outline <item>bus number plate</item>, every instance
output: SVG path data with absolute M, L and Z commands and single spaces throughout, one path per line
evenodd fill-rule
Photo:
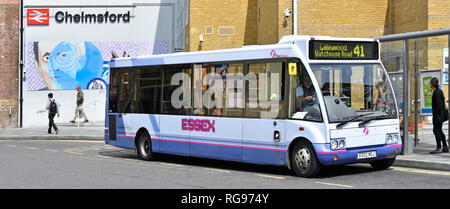
M 376 157 L 376 151 L 370 151 L 366 152 L 362 152 L 358 153 L 357 159 L 363 159 L 372 158 Z

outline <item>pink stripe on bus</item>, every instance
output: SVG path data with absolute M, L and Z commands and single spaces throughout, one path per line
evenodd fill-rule
M 256 147 L 245 146 L 237 145 L 222 144 L 203 142 L 197 142 L 193 141 L 189 142 L 189 141 L 178 140 L 166 139 L 156 138 L 152 138 L 152 140 L 164 141 L 175 142 L 187 143 L 198 144 L 214 146 L 231 147 L 237 148 L 254 149 L 261 150 L 274 151 L 287 152 L 287 150 L 281 149 L 272 148 Z
M 387 145 L 386 147 L 399 147 L 403 145 L 401 144 L 395 144 L 391 145 Z
M 346 150 L 337 150 L 339 151 L 335 151 L 323 152 L 318 152 L 315 154 L 331 154 L 344 153 L 348 151 Z

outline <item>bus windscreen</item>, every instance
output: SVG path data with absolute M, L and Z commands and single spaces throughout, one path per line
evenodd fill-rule
M 332 41 L 314 40 L 310 40 L 309 43 L 309 59 L 330 60 L 377 60 L 379 57 L 378 48 L 379 50 L 378 42 L 350 41 Z

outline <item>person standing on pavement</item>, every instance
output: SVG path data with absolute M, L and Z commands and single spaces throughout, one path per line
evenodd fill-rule
M 59 109 L 60 105 L 57 103 L 55 99 L 53 99 L 53 94 L 51 93 L 48 94 L 48 99 L 47 103 L 46 108 L 48 111 L 49 124 L 48 133 L 51 134 L 51 131 L 52 127 L 53 127 L 56 133 L 57 135 L 59 131 L 59 130 L 55 124 L 54 121 L 55 114 L 56 115 L 59 117 Z
M 445 98 L 443 92 L 439 87 L 439 82 L 437 78 L 433 77 L 430 82 L 433 91 L 432 98 L 432 102 L 433 132 L 435 136 L 437 145 L 436 149 L 429 153 L 433 154 L 441 153 L 441 143 L 443 147 L 442 152 L 449 152 L 448 147 L 446 142 L 445 135 L 442 130 L 442 126 L 444 121 L 448 120 L 448 113 L 445 108 Z
M 80 86 L 76 86 L 78 87 L 76 88 L 78 93 L 77 94 L 77 98 L 76 102 L 77 106 L 76 108 L 74 117 L 72 121 L 69 122 L 74 123 L 75 123 L 76 118 L 78 115 L 79 112 L 85 120 L 84 121 L 84 122 L 88 122 L 89 121 L 84 111 L 82 106 L 84 101 L 84 96 L 82 91 L 81 90 Z

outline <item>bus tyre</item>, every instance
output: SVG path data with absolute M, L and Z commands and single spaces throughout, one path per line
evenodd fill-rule
M 152 159 L 154 154 L 152 152 L 152 146 L 150 138 L 147 134 L 143 133 L 145 134 L 140 134 L 136 145 L 136 148 L 138 156 L 143 160 L 147 160 L 147 161 Z
M 369 162 L 370 165 L 374 168 L 378 170 L 384 170 L 388 168 L 393 165 L 393 164 L 395 160 L 395 158 L 391 158 L 387 159 L 379 160 Z
M 318 161 L 314 150 L 312 145 L 307 141 L 302 140 L 296 142 L 293 146 L 292 150 L 290 153 L 290 157 L 291 169 L 293 170 L 294 174 L 300 177 L 307 177 L 307 178 L 316 176 L 321 170 L 321 166 Z

